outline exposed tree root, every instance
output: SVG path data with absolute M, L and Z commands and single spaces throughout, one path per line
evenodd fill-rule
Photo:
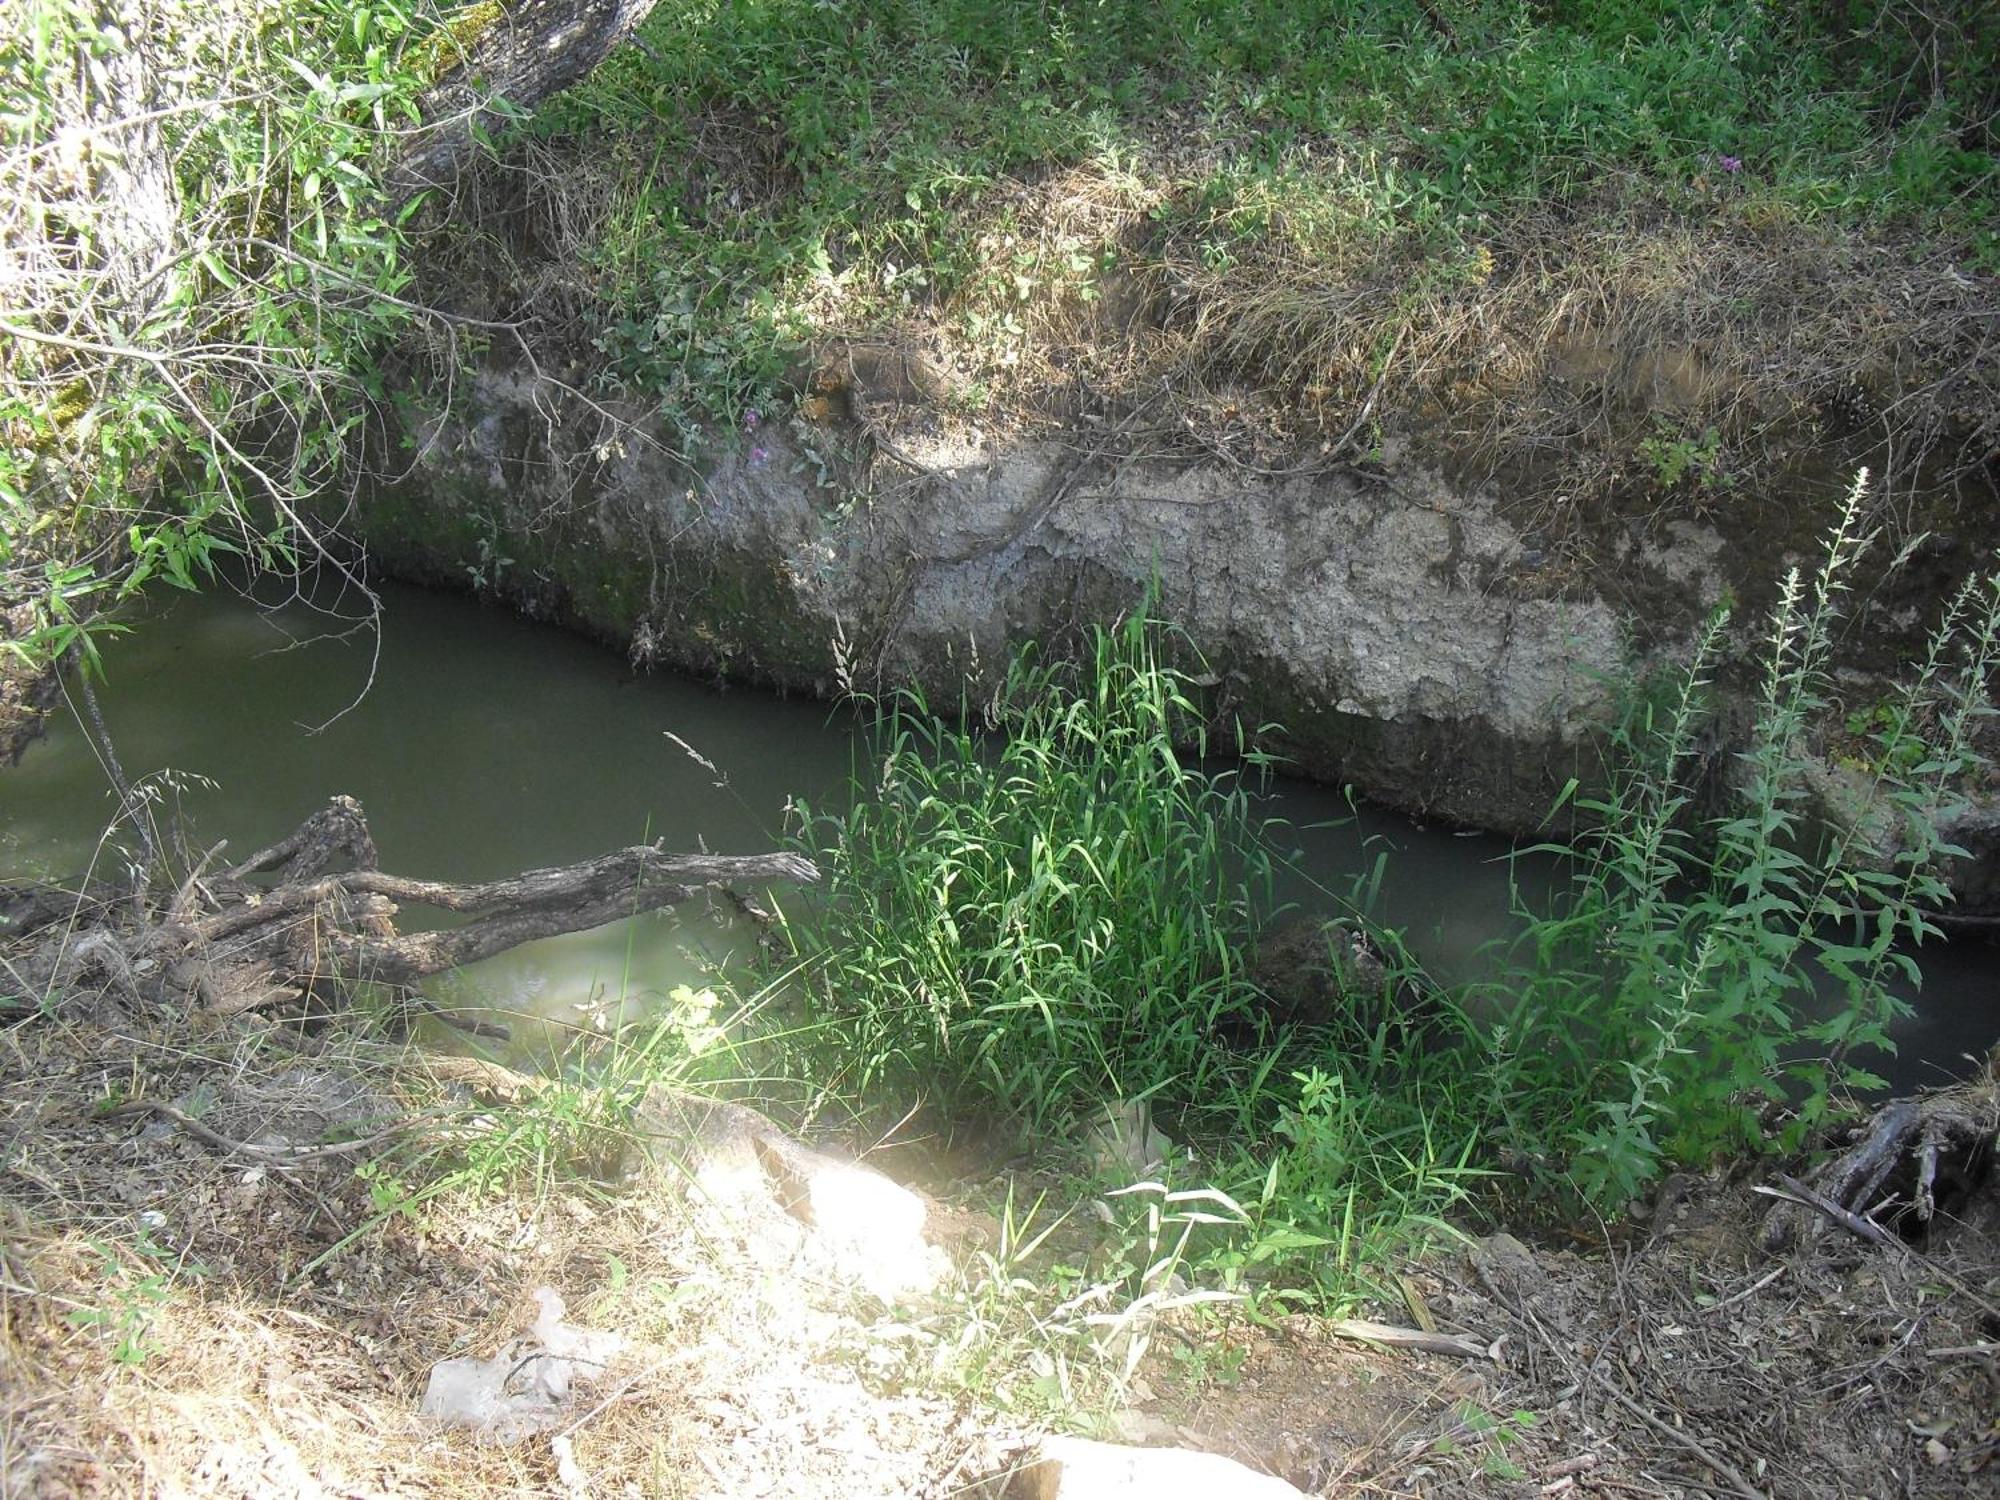
M 1992 1169 L 1996 1141 L 2000 1141 L 2000 1048 L 1996 1050 L 1982 1076 L 1959 1086 L 1886 1104 L 1860 1129 L 1851 1146 L 1824 1164 L 1807 1184 L 1792 1184 L 1766 1217 L 1760 1236 L 1764 1249 L 1775 1253 L 1816 1235 L 1824 1221 L 1838 1222 L 1864 1238 L 1884 1242 L 1890 1237 L 1876 1216 L 1886 1214 L 1892 1226 L 1905 1232 L 1926 1230 L 1938 1213 L 1975 1188 Z

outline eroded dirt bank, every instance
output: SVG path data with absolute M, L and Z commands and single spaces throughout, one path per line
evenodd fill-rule
M 997 684 L 1011 648 L 1117 614 L 1157 586 L 1161 613 L 1181 626 L 1212 669 L 1216 713 L 1255 727 L 1301 771 L 1414 813 L 1513 833 L 1536 827 L 1569 777 L 1593 774 L 1593 739 L 1612 713 L 1610 679 L 1683 650 L 1706 613 L 1726 598 L 1747 622 L 1783 568 L 1804 561 L 1837 507 L 1805 497 L 1723 518 L 1657 512 L 1640 523 L 1607 518 L 1552 539 L 1494 488 L 1451 481 L 1394 437 L 1360 463 L 1258 454 L 1191 433 L 1178 405 L 1140 398 L 1078 411 L 1068 423 L 996 438 L 942 410 L 921 361 L 848 349 L 821 362 L 793 416 L 751 415 L 705 474 L 682 458 L 675 430 L 641 406 L 593 400 L 535 372 L 483 370 L 448 411 L 405 417 L 410 458 L 361 502 L 357 529 L 380 564 L 402 576 L 474 590 L 621 645 L 635 664 L 722 675 L 817 694 L 918 684 L 938 702 L 981 701 Z M 1914 560 L 1852 601 L 1836 718 L 1867 711 L 1935 614 L 1951 578 L 1980 555 L 1977 504 L 1953 533 L 1916 542 Z M 1975 856 L 1958 874 L 1963 900 L 1983 911 L 1997 900 L 1995 818 L 1972 810 L 1952 830 Z M 1819 752 L 1838 761 L 1837 728 Z
M 1516 826 L 1544 809 L 1567 768 L 1561 750 L 1598 706 L 1583 674 L 1615 668 L 1621 648 L 1617 615 L 1600 599 L 1537 598 L 1508 587 L 1509 574 L 1533 567 L 1523 540 L 1481 497 L 1456 497 L 1421 475 L 1310 474 L 1288 479 L 1149 458 L 1140 421 L 1009 446 L 903 434 L 860 466 L 844 450 L 875 446 L 859 429 L 763 430 L 712 474 L 697 481 L 641 427 L 619 430 L 600 411 L 539 409 L 533 381 L 484 376 L 469 420 L 431 427 L 414 481 L 377 496 L 364 514 L 363 535 L 390 567 L 484 588 L 627 644 L 635 661 L 727 673 L 829 695 L 847 680 L 871 687 L 914 681 L 948 703 L 969 678 L 974 702 L 997 681 L 1011 647 L 1129 607 L 1156 575 L 1163 615 L 1182 624 L 1218 671 L 1217 701 L 1253 722 L 1282 721 L 1303 766 L 1460 819 Z M 1687 578 L 1691 601 L 1713 582 Z

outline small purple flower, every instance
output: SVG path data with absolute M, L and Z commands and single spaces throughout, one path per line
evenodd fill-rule
M 745 410 L 742 417 L 743 431 L 747 434 L 754 433 L 762 422 L 762 412 L 758 409 L 753 407 Z
M 1719 158 L 1719 166 L 1724 172 L 1732 174 L 1740 172 L 1743 164 L 1740 157 L 1725 155 Z
M 749 467 L 754 470 L 763 468 L 768 463 L 770 456 L 769 450 L 762 446 L 752 447 L 749 456 Z

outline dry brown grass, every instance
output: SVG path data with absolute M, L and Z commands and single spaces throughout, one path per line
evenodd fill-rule
M 1909 245 L 1723 211 L 1702 219 L 1641 203 L 1606 202 L 1576 214 L 1516 215 L 1476 248 L 1427 254 L 1408 243 L 1334 238 L 1269 206 L 1267 228 L 1234 239 L 1195 212 L 1124 257 L 1140 304 L 1125 332 L 1125 387 L 1173 389 L 1197 427 L 1213 426 L 1216 387 L 1250 393 L 1269 407 L 1300 453 L 1362 461 L 1389 434 L 1463 481 L 1501 484 L 1519 519 L 1546 533 L 1617 513 L 1717 511 L 1809 485 L 1834 487 L 1862 461 L 1877 475 L 1887 512 L 1904 533 L 1992 498 L 1991 456 L 2000 442 L 2000 368 L 1991 357 L 2000 286 Z M 1683 476 L 1668 479 L 1668 450 L 1677 442 L 1708 452 Z
M 932 423 L 969 412 L 987 436 L 1026 436 L 1166 399 L 1131 436 L 1134 447 L 1286 475 L 1380 461 L 1384 440 L 1463 483 L 1497 488 L 1519 524 L 1553 542 L 1583 531 L 1698 516 L 1727 526 L 1773 501 L 1805 519 L 1799 541 L 1862 463 L 1876 476 L 1879 519 L 1901 540 L 1921 529 L 2000 521 L 1993 463 L 2000 446 L 2000 366 L 1991 353 L 2000 318 L 2000 285 L 1910 241 L 1803 225 L 1760 205 L 1721 201 L 1705 216 L 1646 201 L 1604 201 L 1573 212 L 1514 215 L 1477 246 L 1434 251 L 1328 220 L 1337 185 L 1307 183 L 1271 202 L 1249 189 L 1220 208 L 1201 207 L 1207 164 L 1163 148 L 1133 164 L 1090 163 L 995 189 L 968 230 L 989 272 L 924 305 L 892 311 L 864 302 L 811 309 L 829 339 L 889 339 L 948 372 L 956 398 L 914 418 Z M 1232 229 L 1248 202 L 1255 228 Z

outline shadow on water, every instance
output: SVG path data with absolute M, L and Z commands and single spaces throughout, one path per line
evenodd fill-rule
M 659 837 L 672 848 L 744 854 L 768 849 L 782 833 L 790 797 L 829 806 L 842 797 L 858 739 L 852 719 L 823 705 L 632 672 L 602 647 L 456 596 L 387 585 L 381 639 L 299 604 L 264 611 L 228 594 L 170 599 L 130 637 L 109 646 L 102 704 L 126 772 L 136 778 L 174 770 L 197 845 L 226 837 L 238 858 L 284 835 L 335 792 L 357 796 L 367 811 L 385 870 L 451 880 L 487 880 Z M 1541 900 L 1554 871 L 1549 862 L 1512 861 L 1505 840 L 1429 827 L 1351 803 L 1336 790 L 1280 778 L 1270 782 L 1259 810 L 1284 820 L 1292 853 L 1277 895 L 1310 913 L 1371 885 L 1370 916 L 1399 929 L 1435 979 L 1450 984 L 1482 975 L 1491 942 L 1511 931 L 1510 879 Z M 525 946 L 435 981 L 435 999 L 516 1021 L 522 1056 L 556 1045 L 568 1029 L 615 1028 L 623 1007 L 651 1010 L 679 984 L 697 985 L 757 937 L 725 902 L 689 907 Z M 50 734 L 0 779 L 0 874 L 68 877 L 96 861 L 113 799 L 73 715 L 57 715 Z M 1974 944 L 1924 950 L 1926 985 L 1919 1014 L 1899 1028 L 1894 1084 L 1930 1083 L 1967 1071 L 1961 1054 L 1983 1052 L 2000 1026 L 2000 954 Z M 551 1024 L 540 1036 L 517 1022 L 530 1016 Z

